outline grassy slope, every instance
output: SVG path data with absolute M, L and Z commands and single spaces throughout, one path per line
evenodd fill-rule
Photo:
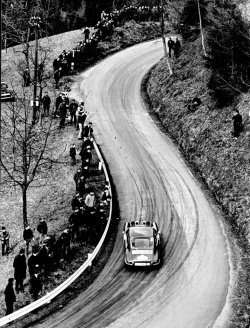
M 175 141 L 197 174 L 206 184 L 222 207 L 238 238 L 238 245 L 242 246 L 243 252 L 238 249 L 240 257 L 237 262 L 239 277 L 236 283 L 238 287 L 234 296 L 233 305 L 236 309 L 231 327 L 245 327 L 244 324 L 249 316 L 249 300 L 247 296 L 247 285 L 250 281 L 249 249 L 250 187 L 250 157 L 249 153 L 250 139 L 250 123 L 248 115 L 249 109 L 250 94 L 241 94 L 237 107 L 243 116 L 244 131 L 237 141 L 232 136 L 232 107 L 222 108 L 216 108 L 214 101 L 206 85 L 211 73 L 205 68 L 201 53 L 200 39 L 184 46 L 180 57 L 173 65 L 175 74 L 170 78 L 164 59 L 151 71 L 148 77 L 147 91 L 153 111 L 157 114 L 166 130 Z M 203 102 L 195 112 L 190 112 L 187 107 L 188 100 L 196 96 L 200 97 Z

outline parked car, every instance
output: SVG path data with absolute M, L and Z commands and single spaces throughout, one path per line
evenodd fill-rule
M 123 237 L 124 238 L 125 264 L 129 266 L 141 266 L 139 267 L 148 266 L 155 266 L 160 264 L 160 232 L 156 223 L 154 221 L 153 223 L 144 221 L 141 224 L 137 221 L 132 221 L 130 222 L 126 222 L 124 226 Z
M 8 101 L 15 101 L 15 99 L 14 92 L 10 90 L 9 90 L 8 86 L 5 82 L 1 82 L 1 102 Z

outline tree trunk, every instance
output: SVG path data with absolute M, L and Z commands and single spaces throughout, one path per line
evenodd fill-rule
M 27 187 L 25 186 L 23 186 L 22 189 L 23 206 L 23 221 L 24 229 L 28 223 L 27 214 Z
M 35 124 L 36 123 L 37 113 L 36 101 L 37 93 L 37 83 L 38 59 L 38 29 L 36 25 L 35 27 L 35 55 L 34 72 L 34 83 L 33 100 L 33 122 L 31 123 Z
M 204 36 L 202 22 L 200 7 L 200 3 L 199 0 L 197 0 L 198 11 L 199 17 L 199 21 L 201 34 L 201 38 L 203 53 L 206 58 L 207 56 L 205 45 Z
M 26 40 L 24 42 L 24 53 L 26 61 L 26 67 L 29 68 L 29 45 L 30 31 L 30 27 L 28 27 L 27 36 Z

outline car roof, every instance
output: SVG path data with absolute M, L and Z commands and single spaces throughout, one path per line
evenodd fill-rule
M 153 227 L 146 226 L 144 225 L 140 225 L 142 226 L 137 226 L 131 227 L 129 228 L 130 236 L 135 238 L 138 237 L 152 237 L 153 235 Z

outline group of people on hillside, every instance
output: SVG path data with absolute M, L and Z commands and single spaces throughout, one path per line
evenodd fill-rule
M 177 37 L 175 41 L 170 37 L 168 40 L 167 44 L 168 46 L 168 50 L 169 58 L 173 57 L 178 58 L 179 56 L 180 49 L 181 45 L 179 40 Z
M 79 139 L 83 139 L 79 155 L 81 158 L 81 168 L 78 168 L 74 176 L 76 187 L 76 193 L 71 202 L 72 208 L 72 213 L 68 220 L 68 225 L 57 238 L 53 235 L 48 235 L 48 227 L 44 218 L 40 218 L 36 229 L 38 237 L 35 234 L 33 229 L 27 223 L 23 231 L 23 237 L 26 247 L 22 247 L 19 252 L 15 257 L 13 262 L 14 274 L 14 278 L 9 278 L 8 283 L 5 289 L 6 315 L 12 313 L 16 299 L 16 294 L 24 292 L 24 282 L 27 276 L 27 269 L 29 273 L 29 291 L 35 301 L 41 293 L 43 288 L 43 276 L 48 274 L 49 270 L 61 260 L 66 259 L 71 249 L 71 243 L 77 242 L 82 240 L 80 230 L 81 226 L 87 227 L 88 232 L 84 237 L 84 242 L 89 238 L 92 242 L 99 238 L 107 221 L 107 217 L 109 212 L 111 197 L 110 187 L 108 182 L 105 183 L 104 189 L 99 198 L 95 191 L 91 186 L 89 179 L 93 170 L 89 170 L 92 164 L 93 134 L 92 121 L 84 125 L 87 115 L 87 113 L 85 119 L 79 122 L 77 118 L 72 117 L 72 122 L 77 125 L 82 125 L 82 130 L 79 126 Z M 9 244 L 10 234 L 3 225 L 1 233 L 2 249 L 2 255 L 8 254 L 9 250 Z M 70 156 L 73 163 L 76 164 L 76 147 L 74 143 L 70 148 Z M 79 112 L 86 112 L 84 108 L 84 103 L 81 101 Z
M 153 7 L 145 6 L 141 6 L 137 7 L 133 6 L 125 6 L 120 10 L 115 10 L 107 14 L 104 9 L 101 14 L 100 19 L 95 26 L 95 30 L 92 34 L 89 27 L 83 27 L 82 30 L 84 37 L 82 40 L 77 43 L 76 47 L 69 51 L 63 50 L 61 54 L 56 58 L 54 59 L 53 64 L 55 84 L 57 90 L 59 87 L 59 81 L 61 77 L 77 68 L 82 68 L 87 61 L 94 55 L 96 48 L 99 42 L 105 40 L 105 38 L 113 33 L 114 27 L 124 21 L 133 19 L 139 21 L 148 20 L 152 19 L 153 20 L 157 19 L 159 14 L 157 5 Z
M 6 315 L 7 315 L 13 312 L 13 307 L 16 300 L 16 294 L 24 292 L 24 281 L 26 277 L 27 266 L 28 268 L 30 277 L 29 280 L 29 291 L 35 301 L 37 299 L 39 294 L 42 290 L 42 284 L 40 276 L 41 270 L 43 270 L 45 267 L 44 251 L 41 251 L 38 245 L 42 245 L 40 248 L 43 249 L 42 241 L 47 234 L 48 229 L 47 224 L 44 218 L 40 218 L 37 227 L 37 231 L 39 235 L 39 240 L 35 241 L 34 233 L 30 226 L 27 223 L 23 231 L 23 238 L 26 245 L 26 249 L 22 247 L 19 252 L 15 257 L 13 262 L 14 274 L 14 278 L 9 278 L 8 283 L 6 287 L 4 292 L 5 296 L 6 308 Z M 2 232 L 7 230 L 3 227 L 2 227 Z M 15 293 L 13 284 L 15 280 Z M 30 255 L 30 246 L 32 250 Z M 26 255 L 29 258 L 26 261 Z M 8 234 L 8 240 L 9 238 L 9 232 Z M 9 239 L 8 244 L 9 246 Z M 35 244 L 32 246 L 30 245 Z

